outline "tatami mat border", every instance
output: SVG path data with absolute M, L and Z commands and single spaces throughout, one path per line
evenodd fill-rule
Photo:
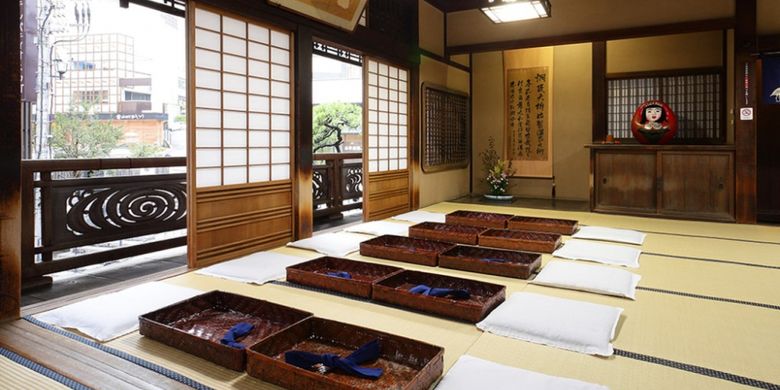
M 746 266 L 769 269 L 773 269 L 780 270 L 780 266 L 776 266 L 744 262 L 729 260 L 715 259 L 698 257 L 675 255 L 663 253 L 653 252 L 649 252 L 643 251 L 642 254 L 647 255 L 662 257 L 666 257 L 687 260 L 700 261 L 717 263 Z
M 214 390 L 214 389 L 179 373 L 119 350 L 101 344 L 89 339 L 67 331 L 38 320 L 31 316 L 25 316 L 23 319 L 35 325 L 97 349 L 127 361 L 176 381 L 197 390 Z
M 664 235 L 697 238 L 701 238 L 719 240 L 731 241 L 751 243 L 764 244 L 775 245 L 780 246 L 780 243 L 776 242 L 769 241 L 755 240 L 745 239 L 726 237 L 719 237 L 702 235 L 679 233 L 675 233 L 655 231 L 641 230 L 636 230 L 643 233 Z
M 762 381 L 725 372 L 694 365 L 679 362 L 661 358 L 618 349 L 614 349 L 614 355 L 629 358 L 640 361 L 664 366 L 715 378 L 762 389 L 773 390 L 780 390 L 780 385 Z
M 35 362 L 4 348 L 0 348 L 0 355 L 5 357 L 14 362 L 37 373 L 47 377 L 69 388 L 77 390 L 91 390 L 91 388 Z
M 775 310 L 780 310 L 780 306 L 776 305 L 755 302 L 725 298 L 677 291 L 649 287 L 637 286 L 636 289 L 646 291 L 680 296 L 692 298 L 737 304 L 752 306 Z

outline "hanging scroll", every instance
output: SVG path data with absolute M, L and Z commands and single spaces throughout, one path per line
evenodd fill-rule
M 512 160 L 518 176 L 550 177 L 552 173 L 552 162 L 550 118 L 550 91 L 551 87 L 549 67 L 531 67 L 518 69 L 507 69 L 505 81 L 506 103 L 506 147 L 507 159 Z

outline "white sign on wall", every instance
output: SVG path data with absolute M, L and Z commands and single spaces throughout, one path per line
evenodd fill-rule
M 740 120 L 753 120 L 753 108 L 751 107 L 745 107 L 740 109 Z

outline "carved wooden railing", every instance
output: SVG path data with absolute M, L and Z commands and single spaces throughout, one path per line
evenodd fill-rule
M 25 160 L 22 164 L 23 225 L 22 230 L 22 263 L 23 285 L 29 287 L 50 282 L 44 275 L 185 245 L 187 236 L 164 239 L 86 254 L 54 259 L 54 252 L 186 228 L 186 173 L 167 173 L 170 167 L 186 167 L 186 158 L 172 158 L 47 160 Z M 139 169 L 157 168 L 153 174 L 139 174 Z M 39 206 L 39 217 L 36 217 L 36 201 Z M 36 231 L 40 239 L 36 244 Z
M 313 167 L 313 199 L 315 208 L 314 213 L 315 218 L 333 217 L 339 215 L 344 211 L 362 208 L 363 177 L 362 164 L 362 153 L 333 153 L 329 154 L 314 154 L 313 159 L 315 163 Z

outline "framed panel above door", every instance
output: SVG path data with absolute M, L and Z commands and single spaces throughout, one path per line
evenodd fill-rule
M 295 196 L 293 182 L 293 71 L 292 67 L 293 41 L 291 32 L 235 15 L 230 15 L 190 0 L 187 13 L 188 33 L 188 145 L 188 208 L 189 266 L 195 268 L 281 245 L 292 240 L 295 209 Z
M 363 142 L 364 148 L 363 159 L 364 173 L 363 214 L 365 220 L 375 220 L 385 218 L 408 211 L 411 207 L 411 201 L 410 139 L 411 127 L 409 98 L 410 94 L 410 72 L 406 69 L 369 57 L 364 57 L 364 123 Z

